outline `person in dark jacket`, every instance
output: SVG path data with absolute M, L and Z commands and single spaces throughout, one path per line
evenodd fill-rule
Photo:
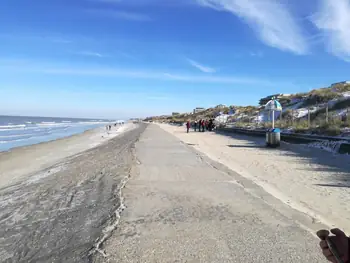
M 186 125 L 187 131 L 187 133 L 189 133 L 190 125 L 191 127 L 190 121 L 187 121 Z
M 209 131 L 212 131 L 213 129 L 213 119 L 211 119 L 210 118 L 209 123 L 208 127 L 209 125 Z

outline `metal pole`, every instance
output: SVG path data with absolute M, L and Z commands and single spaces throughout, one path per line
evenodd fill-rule
M 327 101 L 326 110 L 326 123 L 330 122 L 329 121 L 329 110 L 328 103 Z
M 311 119 L 310 113 L 310 109 L 308 106 L 308 128 L 310 128 L 310 117 Z
M 274 110 L 272 110 L 272 129 L 274 129 L 274 121 L 275 123 L 274 118 Z

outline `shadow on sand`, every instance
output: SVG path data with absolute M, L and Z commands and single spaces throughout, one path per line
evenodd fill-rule
M 320 149 L 308 147 L 309 146 L 298 144 L 282 143 L 280 148 L 268 148 L 265 144 L 265 138 L 232 133 L 228 133 L 220 131 L 216 131 L 216 133 L 222 135 L 234 138 L 236 140 L 244 140 L 246 145 L 236 144 L 238 145 L 228 145 L 228 147 L 235 148 L 255 148 L 262 152 L 262 154 L 271 154 L 271 151 L 277 151 L 281 155 L 295 157 L 300 161 L 311 164 L 318 164 L 317 168 L 310 167 L 310 168 L 304 170 L 319 172 L 329 172 L 330 174 L 328 181 L 323 184 L 316 184 L 317 186 L 324 187 L 335 187 L 350 188 L 350 156 L 338 154 L 334 154 Z M 296 169 L 295 173 L 299 172 Z

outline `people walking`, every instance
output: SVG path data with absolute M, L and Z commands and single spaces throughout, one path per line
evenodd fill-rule
M 213 130 L 213 119 L 210 119 L 209 122 L 208 127 L 210 132 L 211 131 Z
M 187 131 L 187 133 L 189 133 L 190 125 L 191 127 L 190 121 L 187 121 L 186 125 Z
M 202 132 L 205 132 L 205 120 L 202 120 Z
M 196 133 L 198 124 L 197 120 L 195 120 L 194 125 L 194 130 Z

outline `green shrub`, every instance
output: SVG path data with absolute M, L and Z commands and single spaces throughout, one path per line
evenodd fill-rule
M 341 101 L 334 104 L 333 107 L 329 110 L 332 111 L 342 109 L 350 107 L 350 99 L 346 99 L 346 100 Z

